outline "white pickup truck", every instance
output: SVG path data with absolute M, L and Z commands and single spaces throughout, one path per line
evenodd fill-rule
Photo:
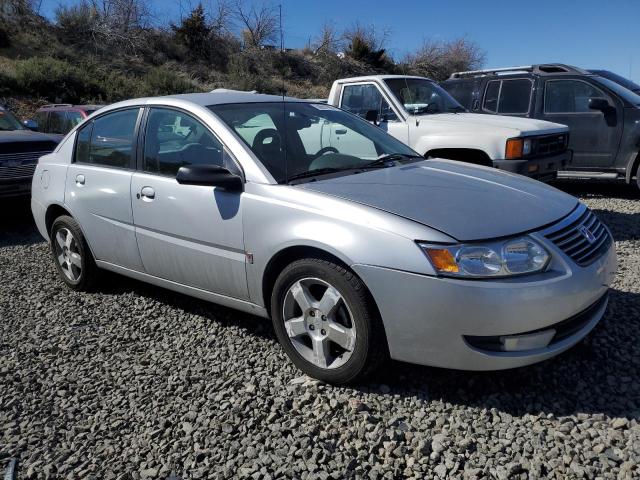
M 571 152 L 567 150 L 569 130 L 566 126 L 545 121 L 524 118 L 470 113 L 434 81 L 421 77 L 390 75 L 376 75 L 341 79 L 334 82 L 327 103 L 366 118 L 426 157 L 451 159 L 489 166 L 547 181 L 556 178 L 557 174 L 570 159 Z

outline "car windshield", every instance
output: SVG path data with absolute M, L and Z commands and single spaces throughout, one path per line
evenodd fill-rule
M 7 131 L 24 130 L 24 127 L 20 123 L 10 112 L 6 110 L 0 109 L 0 131 Z
M 303 102 L 266 102 L 216 105 L 208 107 L 217 115 L 238 135 L 279 183 L 287 183 L 294 180 L 312 180 L 323 174 L 352 174 L 367 168 L 383 168 L 401 162 L 415 161 L 419 156 L 414 151 L 379 128 L 353 115 L 329 105 Z
M 613 72 L 605 70 L 589 70 L 590 72 L 613 81 L 635 93 L 640 93 L 640 85 L 632 81 Z
M 467 110 L 445 90 L 434 82 L 426 79 L 414 78 L 396 78 L 394 79 L 386 79 L 385 82 L 398 100 L 409 114 L 417 115 L 458 112 L 464 112 Z
M 626 101 L 635 106 L 640 106 L 640 95 L 624 87 L 618 83 L 614 81 L 607 78 L 595 76 L 594 78 L 597 82 L 606 87 L 614 92 Z

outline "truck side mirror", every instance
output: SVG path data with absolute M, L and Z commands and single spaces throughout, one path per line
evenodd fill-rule
M 368 110 L 365 115 L 365 120 L 366 120 L 373 123 L 373 124 L 377 126 L 379 118 L 378 112 L 379 111 L 371 109 L 373 110 Z
M 610 108 L 610 104 L 606 98 L 597 97 L 593 97 L 588 99 L 588 105 L 589 109 L 594 110 L 598 110 L 603 112 Z

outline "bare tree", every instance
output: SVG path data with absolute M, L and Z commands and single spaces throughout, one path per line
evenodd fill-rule
M 213 32 L 221 36 L 230 34 L 232 29 L 234 13 L 234 9 L 229 0 L 217 0 L 219 1 L 209 3 L 210 19 L 210 26 Z
M 469 70 L 479 68 L 483 65 L 485 58 L 485 52 L 475 43 L 464 38 L 459 38 L 448 42 L 425 40 L 420 48 L 414 53 L 407 56 L 402 63 L 405 70 L 411 73 L 428 77 L 438 80 L 443 80 L 449 77 L 454 71 Z
M 345 53 L 352 58 L 379 70 L 388 70 L 392 65 L 391 59 L 387 56 L 385 47 L 390 31 L 386 28 L 381 30 L 372 25 L 367 26 L 357 23 L 343 33 L 343 38 L 346 44 Z
M 269 42 L 275 42 L 277 38 L 278 24 L 278 18 L 272 6 L 264 3 L 256 5 L 247 6 L 243 0 L 236 0 L 234 11 L 235 16 L 239 23 L 242 29 L 242 35 L 246 46 L 251 47 L 260 47 Z
M 327 22 L 323 24 L 320 34 L 311 47 L 314 54 L 332 54 L 337 52 L 340 48 L 341 44 L 341 40 L 334 26 Z

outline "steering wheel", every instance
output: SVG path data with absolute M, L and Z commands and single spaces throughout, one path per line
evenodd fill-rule
M 321 149 L 314 155 L 313 160 L 314 160 L 325 154 L 330 153 L 334 153 L 339 154 L 339 152 L 336 148 L 329 146 L 325 147 Z

